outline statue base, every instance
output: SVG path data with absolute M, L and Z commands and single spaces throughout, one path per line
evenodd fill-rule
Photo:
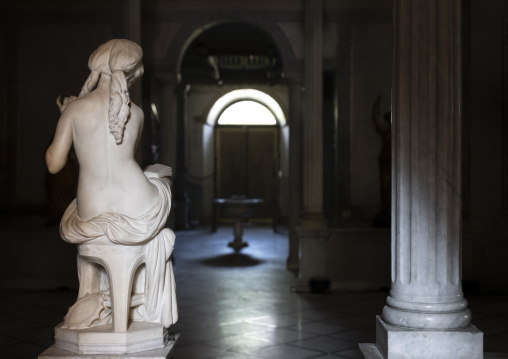
M 146 322 L 134 322 L 129 325 L 127 332 L 114 332 L 112 323 L 79 330 L 75 329 L 66 329 L 62 328 L 63 322 L 55 327 L 55 343 L 54 347 L 69 352 L 77 354 L 124 354 L 137 353 L 145 351 L 165 348 L 168 343 L 171 339 L 167 329 L 162 325 L 158 323 Z
M 115 359 L 167 359 L 172 351 L 173 348 L 180 335 L 178 332 L 174 334 L 170 334 L 167 343 L 163 348 L 128 354 L 86 354 L 74 353 L 60 349 L 54 345 L 49 348 L 39 355 L 37 359 Z
M 54 345 L 49 348 L 37 357 L 40 359 L 114 359 L 167 359 L 169 356 L 180 334 L 178 333 L 174 335 L 174 340 L 170 340 L 164 348 L 146 351 L 138 353 L 126 354 L 79 354 L 73 353 L 56 348 Z
M 483 346 L 483 333 L 474 326 L 470 324 L 467 328 L 455 330 L 434 330 L 412 329 L 399 327 L 386 323 L 380 316 L 376 316 L 376 344 L 370 344 L 360 343 L 359 348 L 366 359 L 403 359 L 407 358 L 430 359 L 484 359 Z

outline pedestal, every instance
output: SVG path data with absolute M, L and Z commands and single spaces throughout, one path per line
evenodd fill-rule
M 309 281 L 313 278 L 327 278 L 327 242 L 329 235 L 329 233 L 324 223 L 321 228 L 297 228 L 297 231 L 300 242 L 300 250 L 301 256 L 300 261 L 299 276 L 295 291 L 300 292 L 307 292 L 311 290 Z
M 167 359 L 180 335 L 181 334 L 177 333 L 170 336 L 169 340 L 166 345 L 166 346 L 160 349 L 151 350 L 137 353 L 127 354 L 75 354 L 58 348 L 53 345 L 37 357 L 40 359 Z
M 237 252 L 239 251 L 243 248 L 248 246 L 248 242 L 244 242 L 243 239 L 243 223 L 244 219 L 243 217 L 241 218 L 237 218 L 235 221 L 233 230 L 234 234 L 234 240 L 228 243 L 228 246 L 232 248 Z
M 483 359 L 483 333 L 472 325 L 460 330 L 419 330 L 403 328 L 391 325 L 382 320 L 381 316 L 377 316 L 376 321 L 376 345 L 372 344 L 360 344 L 360 349 L 366 359 L 404 359 L 408 358 L 427 359 Z
M 166 328 L 162 325 L 158 323 L 142 322 L 132 322 L 126 332 L 114 332 L 112 324 L 108 324 L 80 330 L 62 328 L 63 323 L 59 324 L 55 329 L 55 347 L 69 352 L 87 354 L 118 354 L 135 353 L 144 351 L 164 348 L 169 341 L 169 335 Z

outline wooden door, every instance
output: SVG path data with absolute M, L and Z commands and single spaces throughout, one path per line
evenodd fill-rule
M 259 221 L 272 221 L 278 210 L 278 176 L 279 166 L 278 143 L 278 126 L 216 126 L 216 142 L 217 146 L 216 153 L 216 198 L 227 198 L 233 196 L 245 196 L 251 198 L 261 198 L 265 201 L 259 206 L 253 219 Z

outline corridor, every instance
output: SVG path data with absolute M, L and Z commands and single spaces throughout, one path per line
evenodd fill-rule
M 375 315 L 381 313 L 387 292 L 349 292 L 320 294 L 294 293 L 289 289 L 296 281 L 296 277 L 285 269 L 287 254 L 287 237 L 283 234 L 275 234 L 270 228 L 254 226 L 245 228 L 244 238 L 251 244 L 237 256 L 226 245 L 232 237 L 231 227 L 221 227 L 215 234 L 205 230 L 177 232 L 177 243 L 174 255 L 180 320 L 171 330 L 182 334 L 170 358 L 177 359 L 247 359 L 362 358 L 358 348 L 358 342 L 375 342 Z M 53 343 L 53 326 L 59 322 L 75 299 L 76 292 L 0 292 L 0 349 L 2 359 L 34 358 Z M 504 353 L 490 358 L 508 358 L 508 296 L 467 295 L 474 318 L 473 322 L 485 333 L 485 352 Z

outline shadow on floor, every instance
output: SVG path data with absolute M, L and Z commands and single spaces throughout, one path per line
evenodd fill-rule
M 265 261 L 240 253 L 231 253 L 227 254 L 208 258 L 200 260 L 200 264 L 201 263 L 208 266 L 217 267 L 247 267 L 259 265 L 265 263 Z

